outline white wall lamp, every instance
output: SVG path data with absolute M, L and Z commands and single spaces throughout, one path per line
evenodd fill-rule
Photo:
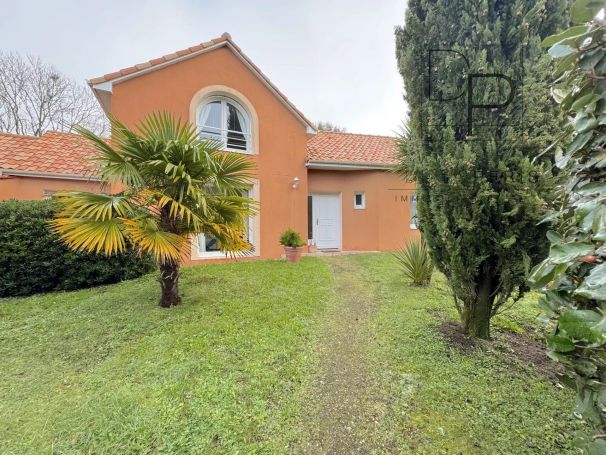
M 297 177 L 295 177 L 292 182 L 292 187 L 293 189 L 297 189 L 298 188 L 300 183 L 300 179 Z

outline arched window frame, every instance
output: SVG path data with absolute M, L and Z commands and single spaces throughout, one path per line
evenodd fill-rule
M 216 138 L 221 140 L 226 151 L 250 154 L 254 153 L 253 146 L 253 133 L 254 127 L 252 117 L 246 108 L 234 98 L 222 95 L 212 95 L 203 99 L 196 111 L 196 125 L 201 135 L 203 126 L 200 117 L 204 108 L 210 103 L 217 102 L 221 102 L 221 121 L 220 136 Z M 245 131 L 241 132 L 233 131 L 228 129 L 228 104 L 231 104 L 242 116 L 246 124 Z M 230 132 L 244 135 L 246 142 L 246 149 L 236 148 L 228 146 L 228 136 Z

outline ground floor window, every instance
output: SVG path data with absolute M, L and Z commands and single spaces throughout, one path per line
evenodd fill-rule
M 416 193 L 412 192 L 410 196 L 410 228 L 413 229 L 418 229 L 417 224 L 417 197 Z
M 203 257 L 221 257 L 225 255 L 219 248 L 217 239 L 214 236 L 205 234 L 199 234 L 197 238 L 197 246 L 198 256 Z M 244 233 L 244 239 L 250 243 L 251 247 L 251 251 L 254 251 L 253 241 L 254 243 L 253 234 L 253 219 L 249 217 L 245 220 Z M 253 196 L 252 188 L 243 192 L 243 196 L 250 198 L 254 197 Z
M 365 209 L 365 193 L 363 192 L 355 192 L 354 195 L 354 208 L 357 209 Z

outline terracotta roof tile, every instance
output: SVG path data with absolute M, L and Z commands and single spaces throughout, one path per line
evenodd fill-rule
M 198 51 L 204 48 L 232 40 L 229 34 L 225 33 L 220 37 L 210 41 L 181 50 L 175 52 L 164 56 L 160 58 L 156 58 L 118 71 L 106 74 L 103 76 L 95 78 L 89 80 L 89 83 L 94 84 L 111 81 L 112 80 L 132 73 L 138 70 L 147 68 L 161 64 L 179 57 L 187 55 Z
M 0 133 L 0 169 L 44 173 L 51 173 L 90 176 L 94 176 L 92 157 L 96 156 L 96 152 L 86 140 L 79 135 L 68 133 L 50 131 L 39 137 Z
M 307 143 L 308 159 L 314 161 L 338 162 L 343 163 L 363 164 L 392 165 L 397 163 L 397 154 L 396 141 L 394 137 L 333 132 L 320 131 L 315 135 L 310 137 Z

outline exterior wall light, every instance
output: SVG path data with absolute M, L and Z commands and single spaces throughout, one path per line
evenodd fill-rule
M 300 179 L 297 177 L 296 176 L 293 180 L 292 184 L 292 188 L 295 189 L 297 189 L 298 188 L 300 183 Z

